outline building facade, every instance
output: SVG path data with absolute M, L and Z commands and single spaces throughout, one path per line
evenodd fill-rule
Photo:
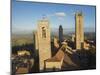
M 75 27 L 76 32 L 75 30 L 76 36 L 76 49 L 81 49 L 83 47 L 84 39 L 84 33 L 83 20 L 83 16 L 81 12 L 77 13 L 75 15 L 75 23 L 76 29 Z
M 73 43 L 75 40 L 75 35 L 73 33 L 72 38 Z
M 60 44 L 63 40 L 63 29 L 61 24 L 59 27 L 59 38 Z
M 40 71 L 44 71 L 45 64 L 44 63 L 45 60 L 51 58 L 51 45 L 50 32 L 49 21 L 47 19 L 43 19 L 38 21 L 38 25 L 37 32 L 35 34 L 36 38 L 35 36 L 35 47 L 37 51 L 38 49 L 39 59 L 39 69 Z
M 58 38 L 54 37 L 53 41 L 54 39 L 54 47 L 59 48 Z

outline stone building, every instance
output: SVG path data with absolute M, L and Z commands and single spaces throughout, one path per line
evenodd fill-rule
M 54 47 L 59 48 L 58 38 L 56 37 L 54 37 L 53 41 L 54 39 Z
M 84 41 L 84 48 L 85 50 L 89 50 L 90 44 Z
M 29 51 L 25 50 L 19 50 L 18 52 L 17 50 L 17 55 L 20 56 L 29 55 L 30 56 L 31 55 Z
M 72 38 L 72 42 L 76 41 L 75 40 L 75 35 L 73 33 Z
M 40 71 L 44 71 L 44 61 L 47 59 L 51 58 L 51 45 L 50 32 L 49 21 L 48 20 L 43 18 L 43 19 L 38 21 L 38 27 L 36 32 L 35 33 L 35 47 L 38 53 L 39 57 L 39 69 Z
M 76 49 L 80 49 L 79 50 L 83 47 L 84 39 L 84 33 L 83 20 L 83 16 L 81 12 L 77 13 L 75 15 L 75 23 L 76 29 L 75 27 L 76 32 L 75 30 L 76 36 Z
M 62 49 L 63 49 L 63 46 L 62 46 L 55 55 L 54 57 L 53 55 L 53 57 L 46 60 L 45 63 L 45 70 L 48 71 L 60 71 L 61 69 L 64 57 L 64 53 Z
M 63 40 L 63 29 L 61 24 L 59 27 L 59 38 L 60 44 Z

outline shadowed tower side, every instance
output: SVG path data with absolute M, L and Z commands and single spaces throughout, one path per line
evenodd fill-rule
M 75 27 L 76 32 L 75 30 L 76 36 L 76 49 L 81 50 L 79 49 L 83 48 L 84 38 L 84 34 L 83 21 L 83 14 L 80 12 L 79 12 L 75 14 L 75 23 L 76 29 Z
M 63 42 L 63 29 L 61 24 L 59 27 L 59 39 L 60 43 Z

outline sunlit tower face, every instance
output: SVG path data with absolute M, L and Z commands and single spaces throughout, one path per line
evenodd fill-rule
M 39 54 L 38 52 L 39 56 L 39 69 L 40 71 L 44 71 L 45 65 L 44 64 L 45 60 L 51 58 L 51 43 L 50 32 L 49 21 L 47 19 L 43 19 L 39 21 L 38 22 L 38 27 L 37 32 L 38 40 L 37 38 L 38 42 L 38 50 Z
M 81 49 L 83 47 L 84 39 L 84 32 L 83 21 L 83 17 L 82 13 L 76 13 L 75 16 L 75 23 L 76 29 L 75 27 L 76 33 L 75 31 L 76 35 L 76 49 Z

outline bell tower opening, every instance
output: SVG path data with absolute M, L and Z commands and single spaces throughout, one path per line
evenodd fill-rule
M 42 27 L 42 38 L 46 38 L 46 31 L 45 27 Z

